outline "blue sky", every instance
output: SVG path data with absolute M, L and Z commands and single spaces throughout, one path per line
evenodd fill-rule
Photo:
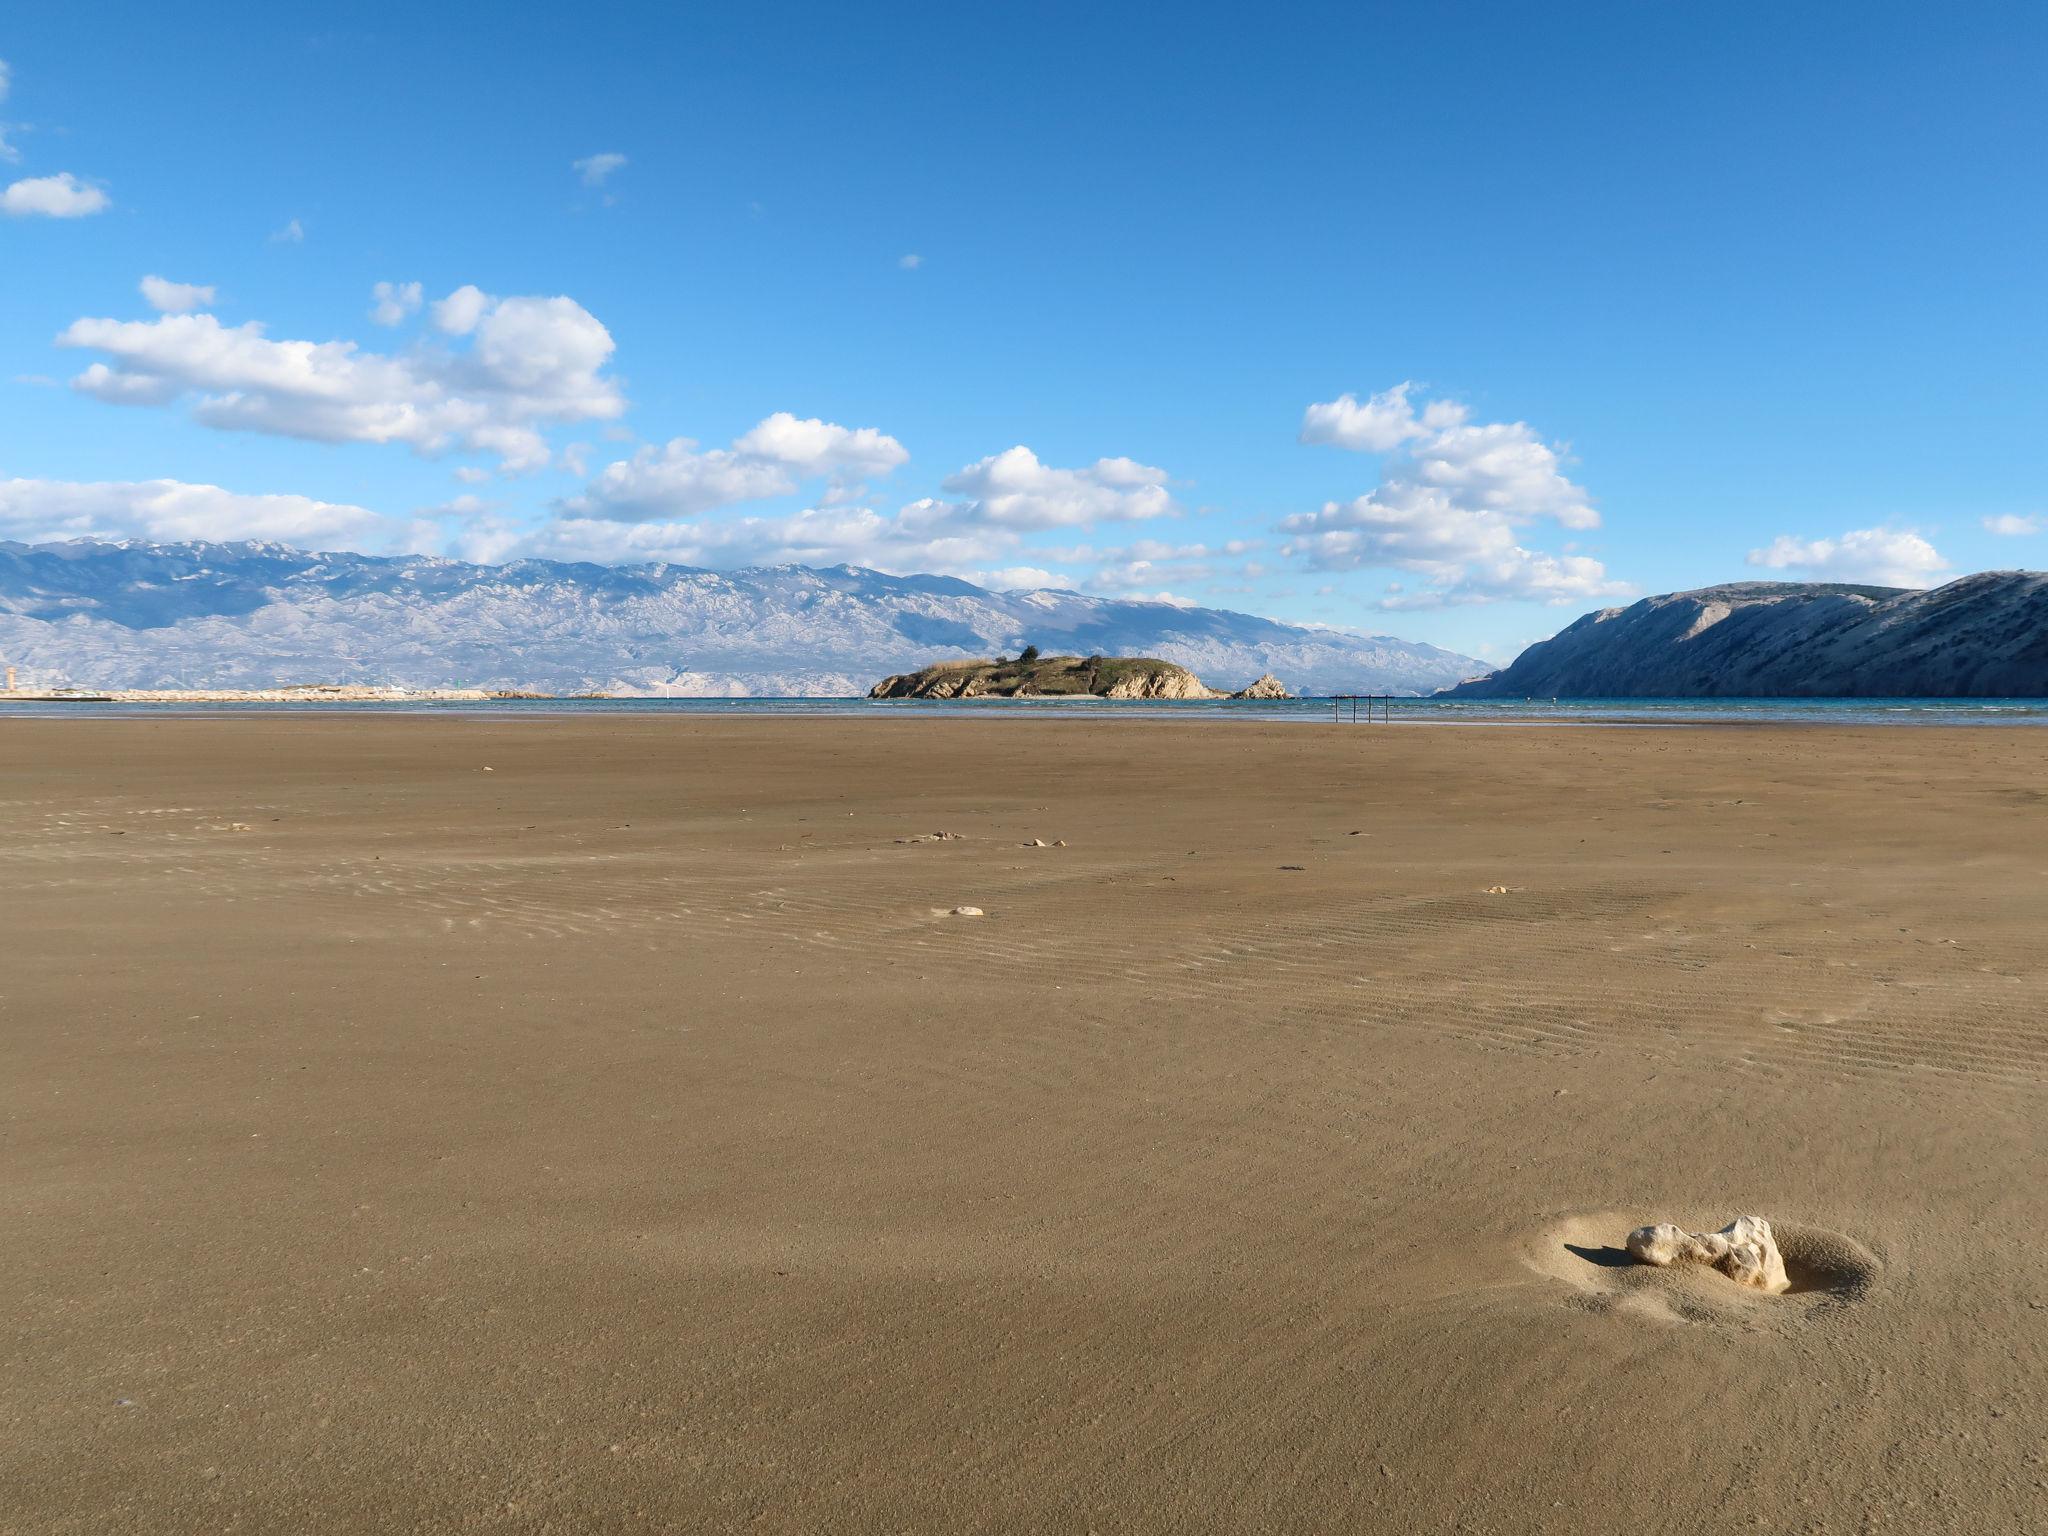
M 2048 541 L 2048 18 L 2038 6 L 1450 4 L 1229 7 L 277 5 L 19 7 L 1 31 L 0 536 L 276 537 L 312 546 L 739 564 L 797 558 L 1187 600 L 1419 638 L 1494 657 L 1628 595 L 1760 575 L 1932 583 L 1974 568 L 2040 564 Z

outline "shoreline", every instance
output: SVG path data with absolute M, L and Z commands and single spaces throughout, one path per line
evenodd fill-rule
M 1867 728 L 1967 728 L 2048 726 L 2048 700 L 1950 699 L 1593 700 L 1546 702 L 1469 701 L 1395 697 L 1392 719 L 1334 718 L 1329 699 L 1112 700 L 1097 698 L 934 700 L 879 700 L 850 696 L 775 698 L 511 695 L 474 690 L 347 694 L 262 691 L 170 695 L 157 690 L 132 690 L 109 697 L 56 698 L 0 693 L 0 719 L 31 720 L 328 718 L 623 719 L 1025 720 L 1128 724 L 1140 722 L 1322 725 L 1369 732 L 1391 726 L 1565 726 Z
M 2017 1531 L 2035 1506 L 2048 1254 L 2037 1242 L 2048 1105 L 2048 832 L 2035 738 L 1971 729 L 1386 731 L 1363 738 L 1257 719 L 1122 718 L 1117 729 L 1016 730 L 1014 712 L 949 711 L 949 729 L 822 728 L 813 716 L 291 712 L 156 712 L 0 733 L 0 866 L 11 901 L 0 989 L 0 1292 L 20 1298 L 0 1380 L 10 1439 L 8 1515 L 23 1531 L 285 1529 L 352 1531 L 461 1529 L 517 1500 L 523 1525 L 602 1530 L 1274 1529 L 1585 1531 L 1646 1508 L 1673 1529 L 1761 1525 Z M 1748 1212 L 1770 1220 L 1809 1276 L 1791 1295 L 1754 1294 L 1717 1273 L 1617 1263 L 1626 1233 L 1652 1221 L 1711 1231 Z M 1758 1405 L 1788 1431 L 1758 1455 Z

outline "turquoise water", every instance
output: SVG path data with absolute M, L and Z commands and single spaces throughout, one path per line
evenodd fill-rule
M 297 713 L 388 714 L 443 714 L 503 717 L 574 715 L 800 716 L 873 718 L 1002 716 L 1105 720 L 1151 718 L 1331 722 L 1331 700 L 1108 701 L 1089 699 L 996 699 L 955 702 L 813 698 L 730 700 L 726 699 L 654 699 L 284 704 L 207 704 L 11 703 L 0 705 L 0 718 L 120 718 L 172 714 L 191 716 Z M 1392 703 L 1392 724 L 1621 723 L 1686 724 L 1755 722 L 1843 724 L 2048 725 L 2048 699 L 1792 699 L 1452 700 L 1395 698 Z M 1351 705 L 1343 702 L 1335 712 L 1349 724 Z M 1373 707 L 1376 722 L 1385 707 Z

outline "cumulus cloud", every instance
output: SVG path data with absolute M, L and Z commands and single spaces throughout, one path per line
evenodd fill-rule
M 798 563 L 819 566 L 852 564 L 896 572 L 963 573 L 1001 560 L 1014 542 L 999 533 L 955 532 L 916 503 L 891 516 L 868 508 L 810 508 L 785 516 L 747 516 L 672 522 L 626 523 L 603 518 L 563 517 L 543 528 L 522 546 L 522 553 L 554 558 L 607 562 L 653 560 L 720 567 Z
M 1136 521 L 1172 515 L 1177 509 L 1167 487 L 1167 472 L 1124 458 L 1104 458 L 1085 468 L 1066 469 L 1043 465 L 1029 448 L 1020 445 L 967 466 L 942 482 L 944 491 L 965 499 L 959 511 L 962 520 L 1019 530 L 1088 526 L 1101 522 Z
M 919 253 L 908 253 L 899 257 L 897 264 L 901 270 L 916 270 L 922 266 L 924 259 Z
M 496 301 L 474 285 L 463 285 L 432 305 L 432 320 L 438 329 L 449 335 L 466 335 L 474 331 L 483 316 Z
M 786 467 L 768 460 L 750 458 L 726 449 L 702 450 L 694 440 L 679 437 L 660 447 L 645 446 L 629 460 L 615 461 L 598 474 L 581 495 L 564 501 L 563 510 L 574 517 L 592 517 L 624 522 L 651 522 L 690 516 L 724 506 L 788 494 L 797 488 Z
M 1306 410 L 1298 440 L 1306 444 L 1323 444 L 1358 451 L 1387 453 L 1416 438 L 1460 425 L 1467 419 L 1466 407 L 1449 400 L 1430 401 L 1419 416 L 1409 398 L 1417 386 L 1406 381 L 1361 402 L 1348 392 L 1333 402 L 1311 404 Z
M 276 244 L 296 244 L 303 243 L 306 237 L 301 220 L 295 217 L 269 236 L 270 242 Z
M 602 152 L 572 161 L 572 169 L 576 171 L 583 185 L 594 188 L 601 186 L 615 173 L 628 163 L 628 157 L 621 152 Z
M 112 204 L 104 190 L 82 181 L 71 172 L 60 172 L 53 175 L 16 180 L 0 193 L 0 212 L 16 217 L 76 218 L 99 213 Z
M 562 510 L 573 518 L 652 523 L 688 518 L 717 508 L 794 493 L 801 480 L 824 474 L 886 473 L 906 461 L 909 454 L 897 440 L 873 428 L 853 429 L 780 411 L 764 419 L 726 449 L 703 449 L 692 439 L 677 438 L 664 445 L 643 447 L 630 459 L 610 463 L 579 495 L 562 503 Z
M 211 285 L 174 282 L 155 275 L 147 275 L 140 280 L 139 290 L 149 305 L 160 313 L 182 314 L 213 305 L 217 290 Z
M 1153 539 L 1140 539 L 1123 546 L 1104 549 L 1083 546 L 1032 551 L 1064 565 L 1086 565 L 1094 567 L 1084 584 L 1097 589 L 1121 592 L 1136 592 L 1168 582 L 1182 584 L 1213 581 L 1222 577 L 1263 574 L 1262 568 L 1245 558 L 1259 549 L 1259 541 L 1235 539 L 1213 544 L 1201 542 L 1175 543 Z
M 994 590 L 1015 591 L 1051 588 L 1066 589 L 1071 585 L 1068 579 L 1042 567 L 1030 566 L 1010 566 L 977 573 L 973 579 L 979 584 Z
M 208 426 L 329 442 L 401 443 L 430 456 L 455 447 L 495 455 L 508 471 L 539 469 L 551 456 L 540 429 L 546 425 L 616 417 L 625 410 L 625 398 L 605 369 L 615 345 L 606 328 L 571 298 L 530 296 L 488 301 L 479 308 L 467 352 L 369 353 L 350 341 L 272 340 L 258 321 L 229 328 L 210 314 L 165 315 L 149 322 L 81 318 L 59 335 L 57 344 L 105 353 L 111 362 L 95 362 L 73 380 L 74 389 L 112 403 L 159 406 L 189 400 L 192 418 Z
M 1923 536 L 1907 530 L 1864 529 L 1851 531 L 1834 538 L 1802 539 L 1787 535 L 1778 537 L 1768 546 L 1748 552 L 1747 563 L 1754 567 L 1798 572 L 1817 580 L 1914 588 L 1928 587 L 1950 570 L 1947 562 Z
M 2003 514 L 1985 517 L 1981 520 L 1984 528 L 1994 534 L 2007 537 L 2019 537 L 2038 533 L 2048 526 L 2048 519 L 2038 514 L 2030 515 Z
M 1561 454 L 1524 423 L 1473 423 L 1466 406 L 1439 399 L 1416 409 L 1414 384 L 1403 383 L 1361 402 L 1351 395 L 1307 408 L 1300 440 L 1389 455 L 1378 486 L 1364 495 L 1281 520 L 1285 554 L 1323 571 L 1389 566 L 1423 574 L 1430 588 L 1390 600 L 1382 606 L 1416 607 L 1507 600 L 1563 603 L 1628 593 L 1629 586 L 1609 579 L 1601 562 L 1583 555 L 1556 556 L 1524 547 L 1520 530 L 1543 521 L 1574 530 L 1597 527 L 1600 520 L 1585 491 L 1563 474 Z
M 373 303 L 368 315 L 374 322 L 383 326 L 396 326 L 421 308 L 423 297 L 422 284 L 418 282 L 396 283 L 381 281 L 375 284 L 372 291 Z
M 1250 545 L 1167 545 L 1144 542 L 1102 552 L 1027 549 L 1023 541 L 1042 529 L 1166 515 L 1176 510 L 1165 488 L 1166 472 L 1124 459 L 1105 459 L 1080 470 L 1047 466 L 1022 447 L 970 464 L 944 482 L 948 496 L 919 498 L 891 513 L 856 504 L 844 476 L 888 473 L 908 458 L 901 444 L 885 434 L 777 412 L 721 450 L 678 439 L 608 466 L 579 495 L 557 504 L 558 519 L 521 544 L 521 553 L 598 561 L 655 560 L 722 567 L 740 564 L 852 564 L 893 572 L 932 572 L 1009 585 L 1080 585 L 1074 577 L 1056 577 L 1039 562 L 1116 566 L 1110 585 L 1132 588 L 1123 568 L 1150 559 L 1150 582 L 1199 576 L 1199 562 L 1240 553 Z M 805 477 L 834 477 L 822 501 L 790 515 L 706 517 L 723 506 L 790 493 Z
M 1347 503 L 1330 502 L 1320 512 L 1283 519 L 1281 529 L 1294 535 L 1282 551 L 1324 571 L 1389 566 L 1422 574 L 1431 584 L 1428 589 L 1386 599 L 1383 608 L 1417 608 L 1507 600 L 1561 603 L 1624 595 L 1633 590 L 1626 584 L 1609 579 L 1601 562 L 1581 555 L 1554 556 L 1522 547 L 1510 518 L 1490 509 L 1461 506 L 1440 490 L 1385 485 Z
M 92 536 L 109 537 L 133 536 L 162 541 L 271 539 L 320 548 L 322 541 L 360 538 L 382 524 L 379 515 L 359 506 L 324 502 L 297 495 L 243 495 L 211 485 L 164 480 L 93 483 L 14 479 L 0 481 L 0 531 L 12 538 L 29 541 Z
M 773 413 L 733 443 L 735 453 L 779 462 L 800 473 L 888 473 L 910 457 L 899 441 L 873 428 L 851 429 L 816 418 L 799 418 L 786 411 Z

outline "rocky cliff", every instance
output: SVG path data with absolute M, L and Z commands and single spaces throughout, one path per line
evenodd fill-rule
M 1108 699 L 1216 699 L 1229 696 L 1209 688 L 1185 668 L 1156 658 L 1088 657 L 1056 656 L 1014 661 L 980 660 L 942 663 L 911 673 L 888 677 L 869 690 L 869 698 L 946 700 L 1003 697 L 1094 697 Z
M 1532 645 L 1507 669 L 1443 690 L 1450 697 L 2048 697 L 2048 574 L 2007 571 L 1972 575 L 1928 591 L 1836 584 L 1740 583 L 1650 597 L 1631 606 L 1589 613 L 1549 640 Z

